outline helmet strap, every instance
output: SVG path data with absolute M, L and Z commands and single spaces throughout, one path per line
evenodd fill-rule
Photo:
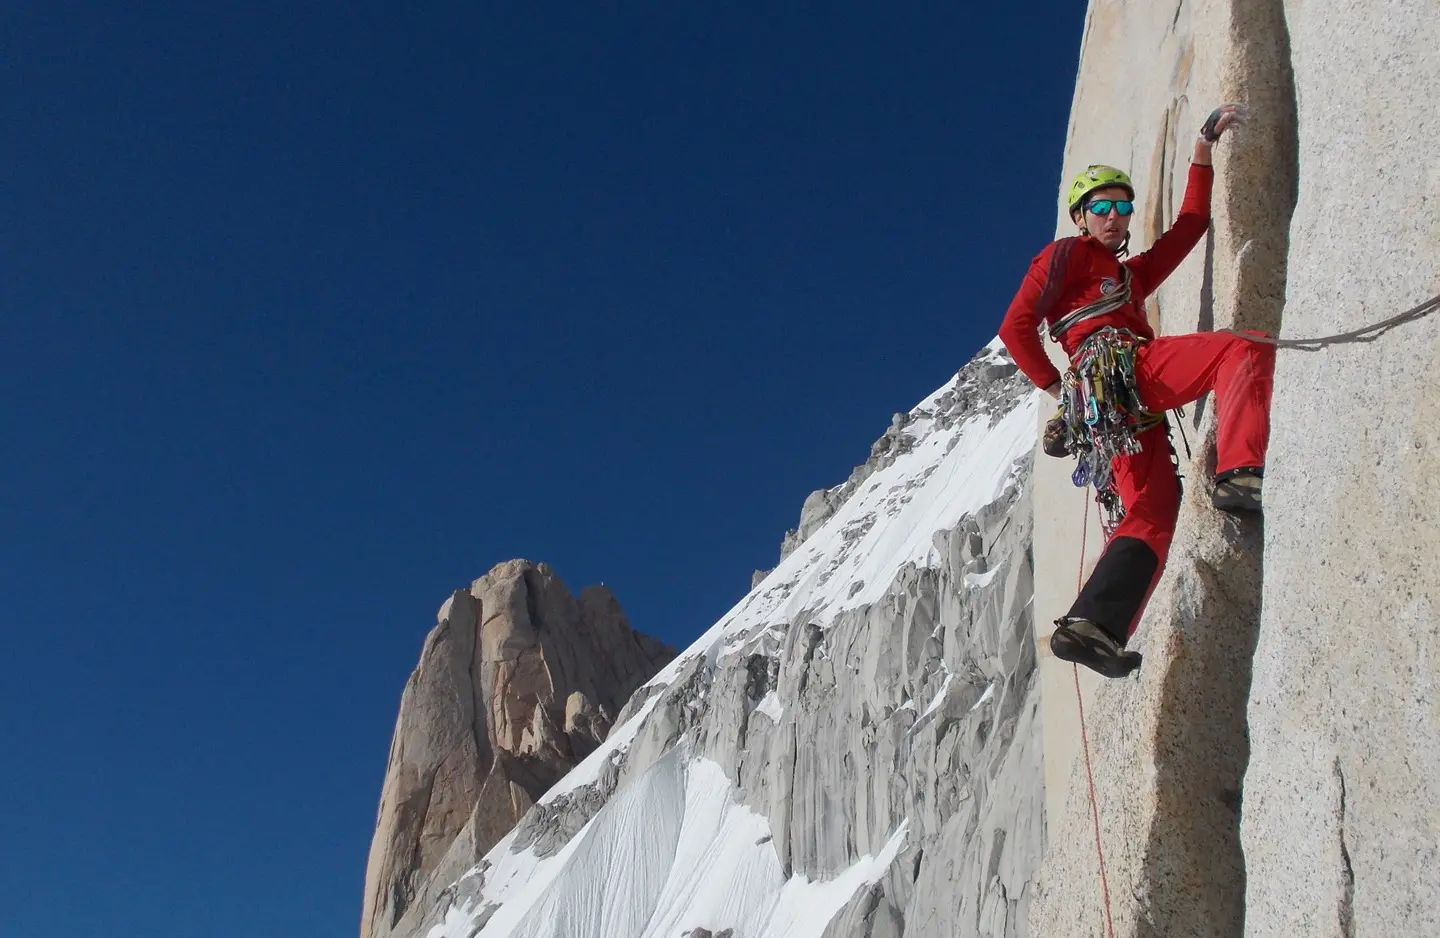
M 1128 255 L 1131 232 L 1127 231 L 1121 244 L 1112 251 L 1119 257 L 1124 257 Z M 1089 231 L 1087 226 L 1081 223 L 1080 228 L 1082 235 L 1087 236 L 1094 237 Z

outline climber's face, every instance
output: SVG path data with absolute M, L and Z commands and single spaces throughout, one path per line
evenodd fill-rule
M 1083 232 L 1087 232 L 1113 251 L 1119 248 L 1127 235 L 1132 215 L 1128 212 L 1122 215 L 1120 211 L 1129 205 L 1133 212 L 1133 201 L 1130 193 L 1123 187 L 1113 186 L 1097 190 L 1088 196 L 1086 205 L 1076 217 L 1076 224 Z M 1097 214 L 1096 209 L 1108 209 L 1104 214 Z

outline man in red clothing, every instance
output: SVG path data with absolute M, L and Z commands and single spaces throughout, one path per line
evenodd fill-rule
M 998 331 L 1018 367 L 1040 388 L 1062 402 L 1070 429 L 1068 448 L 1083 452 L 1077 484 L 1088 478 L 1104 497 L 1117 498 L 1124 513 L 1088 581 L 1052 636 L 1050 645 L 1058 658 L 1085 665 L 1109 677 L 1124 677 L 1140 665 L 1141 655 L 1124 649 L 1165 563 L 1178 512 L 1179 492 L 1163 413 L 1214 391 L 1217 399 L 1217 480 L 1212 496 L 1214 505 L 1227 511 L 1259 511 L 1275 349 L 1233 333 L 1213 332 L 1155 338 L 1142 303 L 1177 267 L 1208 230 L 1212 181 L 1211 148 L 1226 130 L 1247 117 L 1243 106 L 1227 105 L 1211 113 L 1195 145 L 1183 204 L 1175 223 L 1146 252 L 1124 261 L 1135 192 L 1126 173 L 1107 166 L 1091 166 L 1072 182 L 1067 203 L 1080 235 L 1052 242 L 1034 260 Z M 1045 327 L 1072 361 L 1064 379 L 1045 354 L 1039 330 Z

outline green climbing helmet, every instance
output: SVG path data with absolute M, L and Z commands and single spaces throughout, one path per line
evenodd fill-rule
M 1074 178 L 1070 186 L 1067 201 L 1068 211 L 1072 213 L 1083 204 L 1087 196 L 1093 191 L 1112 186 L 1124 187 L 1129 193 L 1132 201 L 1136 195 L 1129 176 L 1122 170 L 1102 164 L 1096 164 L 1090 166 Z

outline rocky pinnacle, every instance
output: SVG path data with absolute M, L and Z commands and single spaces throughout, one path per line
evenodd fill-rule
M 516 559 L 499 565 L 445 602 L 402 694 L 367 868 L 361 938 L 381 938 L 404 931 L 407 912 L 430 905 L 439 890 L 477 862 L 545 791 L 603 741 L 621 707 L 639 685 L 674 657 L 674 649 L 631 629 L 615 596 L 604 586 L 587 587 L 576 599 L 549 566 Z

